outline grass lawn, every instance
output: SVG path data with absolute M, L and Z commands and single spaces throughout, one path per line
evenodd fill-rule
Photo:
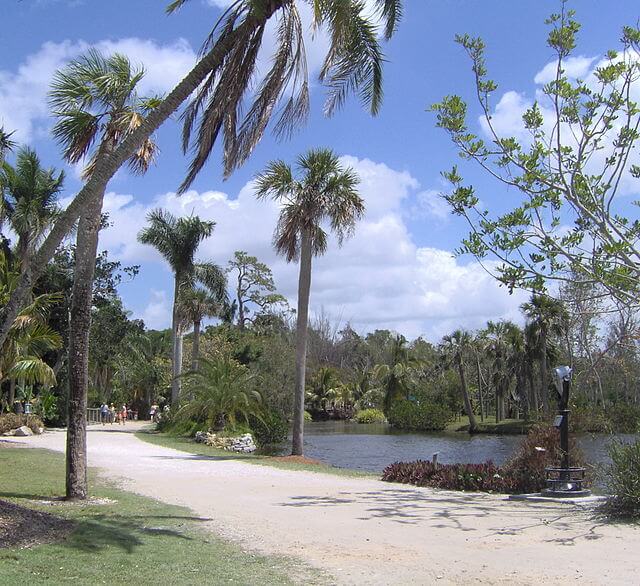
M 479 417 L 476 417 L 479 428 L 476 433 L 499 434 L 511 434 L 515 435 L 522 434 L 526 434 L 528 431 L 536 422 L 519 419 L 505 419 L 496 424 L 495 416 L 487 416 L 482 423 Z M 459 432 L 468 431 L 469 421 L 467 416 L 463 416 L 447 424 L 446 431 Z
M 193 439 L 181 436 L 176 436 L 149 430 L 143 430 L 136 433 L 136 437 L 149 443 L 198 455 L 205 455 L 217 459 L 231 459 L 259 465 L 265 465 L 287 470 L 298 470 L 324 473 L 339 476 L 376 478 L 380 475 L 369 472 L 335 467 L 325 464 L 307 463 L 283 460 L 276 457 L 250 454 L 235 453 L 196 443 Z
M 206 531 L 202 525 L 208 520 L 194 517 L 188 509 L 169 505 L 117 489 L 91 477 L 92 496 L 104 502 L 72 503 L 54 500 L 48 504 L 37 501 L 49 501 L 64 494 L 64 459 L 62 455 L 45 450 L 0 447 L 0 498 L 28 508 L 43 511 L 73 521 L 75 527 L 64 540 L 23 549 L 11 548 L 0 549 L 0 585 L 40 584 L 170 584 L 174 585 L 227 584 L 293 584 L 291 577 L 296 577 L 296 582 L 325 583 L 317 573 L 290 560 L 252 555 Z

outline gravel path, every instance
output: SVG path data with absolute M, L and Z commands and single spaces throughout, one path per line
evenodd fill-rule
M 589 511 L 567 504 L 513 502 L 494 495 L 434 491 L 366 479 L 340 477 L 318 473 L 290 471 L 193 455 L 149 444 L 115 426 L 95 427 L 89 430 L 89 464 L 100 468 L 104 477 L 118 480 L 125 489 L 170 503 L 187 506 L 200 516 L 214 518 L 214 529 L 223 536 L 266 554 L 293 556 L 327 572 L 337 584 L 546 584 L 640 584 L 640 525 L 609 525 L 593 519 Z M 64 451 L 65 432 L 55 431 L 28 438 L 14 438 L 31 446 Z M 132 424 L 125 431 L 139 430 L 140 424 Z

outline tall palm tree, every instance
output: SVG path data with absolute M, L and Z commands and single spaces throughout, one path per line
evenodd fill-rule
M 472 339 L 469 332 L 462 330 L 456 330 L 450 335 L 443 336 L 443 349 L 450 360 L 455 364 L 460 380 L 465 411 L 469 421 L 469 433 L 473 433 L 477 431 L 478 425 L 471 405 L 465 373 L 464 355 L 470 348 Z
M 199 347 L 201 324 L 204 319 L 210 317 L 219 317 L 223 308 L 220 299 L 209 291 L 201 287 L 195 287 L 195 288 L 184 291 L 179 300 L 179 305 L 178 312 L 182 317 L 184 321 L 193 324 L 192 362 L 191 367 L 192 371 L 198 371 Z
M 281 204 L 281 212 L 274 235 L 274 247 L 289 262 L 299 259 L 299 272 L 296 341 L 296 377 L 294 411 L 293 445 L 292 454 L 303 455 L 303 437 L 308 311 L 310 291 L 312 257 L 326 252 L 328 236 L 322 226 L 327 223 L 337 236 L 339 244 L 354 231 L 356 221 L 364 214 L 364 203 L 356 189 L 359 180 L 352 168 L 344 168 L 335 154 L 326 148 L 309 151 L 297 159 L 296 170 L 301 177 L 296 178 L 291 167 L 282 161 L 272 161 L 256 179 L 256 195 L 259 199 L 272 198 Z
M 528 321 L 535 330 L 539 344 L 538 351 L 540 370 L 541 395 L 545 414 L 550 413 L 549 398 L 549 379 L 548 375 L 549 365 L 548 355 L 550 346 L 550 338 L 562 336 L 565 331 L 568 323 L 568 314 L 562 302 L 542 294 L 533 294 L 529 302 L 524 303 L 520 307 Z
M 195 255 L 200 243 L 211 235 L 215 226 L 215 222 L 202 220 L 197 216 L 182 217 L 177 218 L 167 211 L 157 208 L 146 215 L 149 225 L 139 233 L 138 240 L 142 243 L 154 246 L 169 264 L 174 273 L 174 292 L 172 318 L 172 342 L 173 346 L 172 367 L 173 374 L 171 399 L 173 405 L 177 405 L 181 387 L 182 355 L 182 317 L 180 313 L 180 298 L 182 293 L 190 289 L 196 282 L 200 282 L 214 292 L 218 299 L 224 299 L 226 294 L 226 275 L 222 269 L 211 263 L 195 263 Z
M 55 74 L 50 91 L 50 102 L 57 120 L 52 132 L 63 148 L 65 159 L 74 165 L 88 159 L 82 176 L 87 180 L 94 173 L 98 158 L 111 152 L 142 124 L 144 114 L 159 104 L 156 98 L 140 98 L 135 91 L 144 74 L 144 69 L 134 69 L 126 56 L 115 54 L 107 58 L 96 50 L 90 50 L 87 54 L 71 62 Z M 86 411 L 89 374 L 89 339 L 94 273 L 96 261 L 98 240 L 106 184 L 101 190 L 97 190 L 80 217 L 76 238 L 75 261 L 70 313 L 69 352 L 69 381 L 67 447 L 67 498 L 84 499 L 87 495 L 86 450 Z M 155 158 L 156 147 L 152 139 L 148 138 L 128 159 L 130 169 L 136 173 L 144 173 Z
M 486 347 L 492 361 L 492 381 L 495 392 L 495 412 L 496 422 L 499 422 L 506 417 L 506 404 L 513 379 L 513 362 L 511 357 L 512 351 L 512 330 L 518 327 L 512 322 L 502 320 L 498 322 L 488 322 L 485 332 L 487 343 Z
M 302 0 L 236 0 L 218 20 L 202 48 L 201 58 L 179 84 L 145 116 L 141 124 L 111 153 L 100 153 L 91 177 L 65 210 L 40 248 L 32 264 L 23 272 L 19 285 L 10 300 L 0 327 L 0 344 L 5 339 L 10 325 L 33 284 L 75 222 L 123 164 L 142 147 L 147 139 L 196 91 L 195 97 L 185 113 L 184 148 L 193 150 L 194 157 L 181 190 L 189 186 L 210 155 L 221 132 L 224 136 L 224 161 L 227 174 L 242 164 L 262 137 L 276 107 L 281 103 L 280 116 L 274 128 L 276 134 L 285 135 L 304 123 L 308 107 L 308 81 L 301 22 L 297 7 Z M 384 59 L 380 46 L 376 19 L 380 19 L 386 40 L 394 34 L 402 13 L 402 0 L 374 0 L 375 15 L 359 0 L 312 0 L 313 27 L 328 32 L 329 46 L 320 74 L 321 81 L 330 89 L 325 111 L 330 115 L 352 93 L 357 93 L 365 106 L 374 114 L 378 112 L 382 98 L 382 66 Z M 267 24 L 272 18 L 277 22 L 277 37 L 271 65 L 257 91 L 250 85 Z M 174 0 L 167 9 L 173 13 L 188 0 Z M 254 103 L 245 109 L 243 102 L 248 95 L 254 96 Z

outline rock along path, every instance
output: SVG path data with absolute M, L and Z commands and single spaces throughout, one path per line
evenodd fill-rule
M 117 480 L 125 489 L 169 503 L 184 505 L 200 516 L 213 519 L 213 529 L 226 538 L 239 542 L 245 547 L 265 554 L 292 556 L 327 572 L 336 584 L 538 584 L 640 584 L 640 526 L 606 524 L 594 518 L 591 511 L 567 504 L 514 502 L 496 495 L 436 491 L 367 479 L 341 477 L 320 473 L 284 470 L 230 460 L 194 455 L 145 443 L 129 432 L 139 429 L 140 423 L 121 428 L 92 426 L 88 434 L 89 464 L 100 468 L 103 477 Z M 39 436 L 12 439 L 32 446 L 64 451 L 65 432 L 55 431 Z

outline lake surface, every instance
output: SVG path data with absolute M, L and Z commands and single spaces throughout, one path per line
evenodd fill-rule
M 361 424 L 336 421 L 305 423 L 305 455 L 334 466 L 379 473 L 389 464 L 399 461 L 430 460 L 435 452 L 439 452 L 439 462 L 444 463 L 479 463 L 490 460 L 500 465 L 511 456 L 522 440 L 524 436 L 478 434 L 471 436 L 465 433 L 409 433 L 397 431 L 385 424 Z M 590 464 L 607 463 L 607 446 L 614 437 L 627 441 L 638 439 L 638 435 L 582 435 L 576 438 Z

